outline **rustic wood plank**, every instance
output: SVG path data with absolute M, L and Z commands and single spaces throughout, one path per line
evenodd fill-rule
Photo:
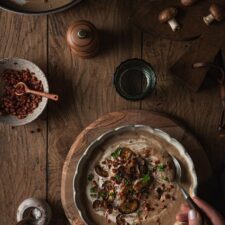
M 30 125 L 15 128 L 5 125 L 0 124 L 0 172 L 1 170 L 0 177 L 0 223 L 6 225 L 11 225 L 15 223 L 16 214 L 18 205 L 26 198 L 31 197 L 45 198 L 46 192 L 46 138 L 47 134 L 46 123 L 46 115 L 43 115 Z M 0 54 L 1 58 L 8 57 L 21 57 L 32 61 L 46 71 L 46 34 L 47 22 L 46 17 L 34 17 L 20 16 L 0 11 L 0 19 L 1 23 L 0 36 Z M 41 132 L 37 132 L 38 128 L 40 128 Z M 35 131 L 35 133 L 31 133 L 31 131 Z
M 48 197 L 54 208 L 55 218 L 54 216 L 52 224 L 63 224 L 64 219 L 60 201 L 60 193 L 61 183 L 59 177 L 61 177 L 62 167 L 69 149 L 73 142 L 75 137 L 83 128 L 103 114 L 108 112 L 131 108 L 138 109 L 141 103 L 129 102 L 123 99 L 116 93 L 112 83 L 112 79 L 116 66 L 126 59 L 141 56 L 141 33 L 133 27 L 129 19 L 129 13 L 132 6 L 132 1 L 128 1 L 114 0 L 109 2 L 104 0 L 88 0 L 76 7 L 64 13 L 54 15 L 49 17 L 49 66 L 50 82 L 54 88 L 53 90 L 60 95 L 61 100 L 59 104 L 51 104 L 49 112 L 49 128 L 48 126 L 49 137 L 48 141 L 49 145 L 49 171 L 48 175 L 49 179 Z M 99 55 L 93 59 L 87 60 L 80 59 L 75 56 L 66 45 L 65 31 L 74 20 L 86 19 L 90 21 L 100 30 L 101 44 L 101 49 Z
M 211 32 L 207 31 L 199 38 L 198 38 L 188 50 L 171 68 L 172 73 L 182 80 L 187 87 L 194 91 L 198 91 L 203 84 L 207 74 L 210 68 L 205 68 L 200 70 L 192 67 L 197 62 L 209 62 L 213 63 L 217 54 L 218 54 L 222 46 L 224 41 L 225 33 L 221 33 L 221 29 L 224 30 L 225 26 L 223 27 L 216 27 L 210 30 Z M 219 34 L 218 36 L 214 34 Z

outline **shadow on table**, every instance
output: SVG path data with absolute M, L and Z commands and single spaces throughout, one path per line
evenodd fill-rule
M 224 173 L 225 172 L 224 168 L 220 171 L 216 171 L 211 178 L 199 186 L 198 193 L 199 197 L 203 199 L 213 206 L 214 207 L 225 217 L 225 198 L 224 196 L 225 190 L 223 190 L 225 187 L 225 183 L 222 184 L 221 177 L 223 172 Z
M 55 69 L 49 72 L 49 75 L 48 80 L 49 78 L 50 91 L 59 95 L 59 100 L 60 101 L 56 102 L 49 101 L 48 108 L 48 112 L 51 117 L 52 118 L 56 118 L 56 119 L 61 117 L 64 112 L 66 116 L 67 114 L 69 109 L 71 109 L 71 105 L 73 105 L 75 101 L 77 89 L 76 84 L 71 80 L 71 76 L 67 74 L 69 74 L 74 73 L 74 77 L 76 72 L 66 68 L 66 66 L 63 70 L 61 67 L 57 67 L 51 66 Z

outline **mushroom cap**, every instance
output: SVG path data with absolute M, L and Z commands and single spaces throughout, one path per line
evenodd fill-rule
M 209 10 L 213 17 L 218 21 L 224 20 L 223 19 L 225 16 L 225 11 L 223 7 L 221 5 L 213 3 L 210 7 Z
M 160 12 L 159 16 L 158 18 L 161 23 L 165 23 L 177 16 L 178 10 L 174 7 L 170 7 L 168 8 L 167 8 Z
M 185 6 L 190 6 L 194 4 L 197 0 L 181 0 L 181 4 Z

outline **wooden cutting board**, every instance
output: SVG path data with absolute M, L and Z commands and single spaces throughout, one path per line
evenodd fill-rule
M 143 125 L 148 125 L 154 128 L 158 128 L 166 132 L 183 144 L 186 149 L 190 155 L 195 165 L 198 178 L 198 183 L 201 184 L 205 182 L 210 178 L 212 173 L 210 165 L 203 148 L 194 136 L 172 119 L 170 119 L 167 115 L 159 113 L 139 110 L 129 111 L 116 112 L 110 113 L 101 117 L 87 127 L 79 134 L 71 148 L 66 159 L 63 169 L 62 177 L 62 181 L 61 194 L 62 202 L 66 215 L 69 221 L 73 225 L 78 225 L 85 224 L 80 220 L 78 212 L 75 206 L 73 192 L 73 183 L 74 175 L 78 161 L 87 147 L 89 146 L 91 142 L 104 133 L 110 130 L 123 125 L 132 125 L 136 124 Z
M 186 7 L 181 4 L 179 0 L 139 0 L 134 4 L 133 11 L 132 20 L 137 27 L 143 31 L 151 34 L 157 36 L 168 39 L 180 41 L 184 41 L 194 39 L 202 35 L 206 31 L 207 27 L 203 21 L 203 16 L 207 15 L 209 11 L 209 6 L 211 2 L 210 0 L 206 0 L 197 2 L 197 3 L 190 7 Z M 176 32 L 172 31 L 168 24 L 161 24 L 158 19 L 160 12 L 171 6 L 175 6 L 178 10 L 178 14 L 176 18 L 180 25 L 182 29 Z
M 171 72 L 176 76 L 183 81 L 186 86 L 191 90 L 198 91 L 201 87 L 209 69 L 210 68 L 194 69 L 193 64 L 197 62 L 209 62 L 213 63 L 216 56 L 225 44 L 225 20 L 219 22 L 215 22 L 208 26 L 203 22 L 203 17 L 209 15 L 209 8 L 212 1 L 208 0 L 201 1 L 197 1 L 193 6 L 189 7 L 182 6 L 179 0 L 139 0 L 134 6 L 132 18 L 135 25 L 143 31 L 162 38 L 180 41 L 184 41 L 196 39 L 191 46 L 178 61 L 171 65 Z M 158 20 L 158 16 L 161 11 L 170 6 L 175 6 L 178 10 L 177 21 L 181 24 L 182 29 L 176 32 L 172 31 L 168 24 L 161 24 Z M 221 5 L 225 6 L 225 0 L 214 0 L 213 2 L 219 3 Z

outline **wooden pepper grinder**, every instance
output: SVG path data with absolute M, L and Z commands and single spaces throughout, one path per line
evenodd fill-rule
M 93 57 L 98 53 L 99 47 L 99 37 L 98 32 L 96 28 L 93 24 L 89 22 L 84 20 L 80 20 L 73 23 L 69 28 L 67 32 L 67 42 L 69 46 L 75 54 L 82 58 L 89 58 Z

